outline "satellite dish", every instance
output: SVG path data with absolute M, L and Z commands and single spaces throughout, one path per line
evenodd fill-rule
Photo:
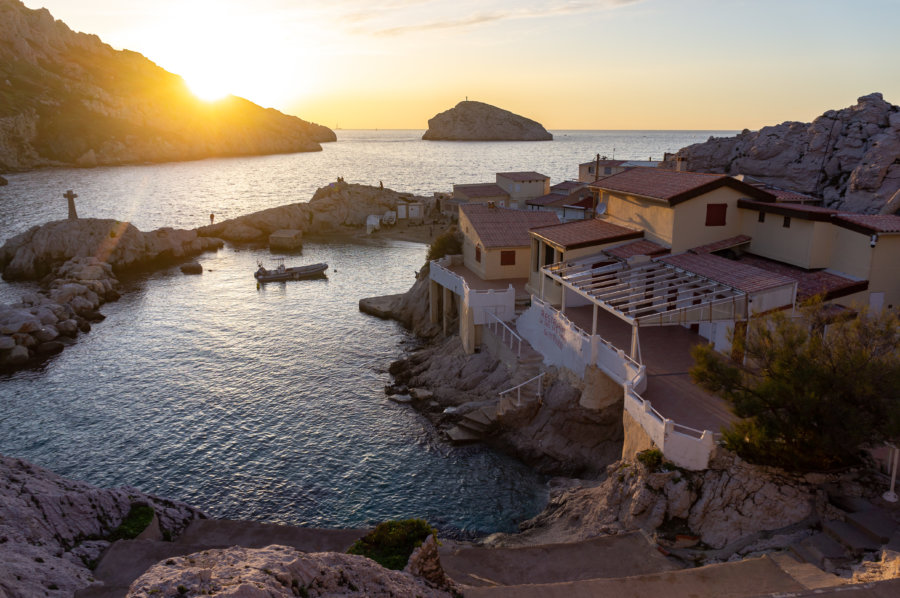
M 597 215 L 603 215 L 606 213 L 607 209 L 607 204 L 606 202 L 602 202 L 597 205 L 596 212 Z

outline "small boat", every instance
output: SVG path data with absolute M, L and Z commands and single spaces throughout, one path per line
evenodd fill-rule
M 260 282 L 271 282 L 278 281 L 297 280 L 311 278 L 323 275 L 328 266 L 326 263 L 320 263 L 294 267 L 285 267 L 284 259 L 277 259 L 278 265 L 273 269 L 267 269 L 263 266 L 262 262 L 258 262 L 258 268 L 253 276 Z

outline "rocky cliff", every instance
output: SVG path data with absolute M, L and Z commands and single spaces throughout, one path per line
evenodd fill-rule
M 310 202 L 300 202 L 263 210 L 208 226 L 198 228 L 197 232 L 203 237 L 215 237 L 234 242 L 254 242 L 265 241 L 272 232 L 282 229 L 296 229 L 308 234 L 344 233 L 364 227 L 368 215 L 382 215 L 388 211 L 395 211 L 399 202 L 422 201 L 427 216 L 435 207 L 435 198 L 419 197 L 380 187 L 349 183 L 339 180 L 317 190 Z
M 0 125 L 0 170 L 15 171 L 50 165 L 95 165 L 199 159 L 207 157 L 297 152 L 321 150 L 320 142 L 336 140 L 331 130 L 233 96 L 213 103 L 200 101 L 189 90 L 182 78 L 166 71 L 136 52 L 115 50 L 95 36 L 71 31 L 62 21 L 56 21 L 46 9 L 30 10 L 18 0 L 0 0 Z
M 856 105 L 839 110 L 830 110 L 810 123 L 787 122 L 752 132 L 746 130 L 735 137 L 711 138 L 706 142 L 683 148 L 675 157 L 686 159 L 686 168 L 693 171 L 748 175 L 772 184 L 824 198 L 826 207 L 864 213 L 897 213 L 900 208 L 900 108 L 885 101 L 879 92 L 859 98 Z
M 193 519 L 203 516 L 198 511 L 185 505 L 145 494 L 133 488 L 100 489 L 83 482 L 70 480 L 21 460 L 0 455 L 0 596 L 15 598 L 42 596 L 65 597 L 93 583 L 91 566 L 116 536 L 114 532 L 137 503 L 153 507 L 159 531 L 169 537 L 177 536 Z
M 473 101 L 463 101 L 451 109 L 436 115 L 428 121 L 428 129 L 422 137 L 426 140 L 477 141 L 535 141 L 552 140 L 553 136 L 538 122 L 485 103 Z

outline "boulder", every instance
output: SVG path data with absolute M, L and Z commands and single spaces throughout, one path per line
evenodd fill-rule
M 25 346 L 20 345 L 16 345 L 2 358 L 2 362 L 9 365 L 20 365 L 26 363 L 29 359 L 30 356 L 29 351 Z
M 180 266 L 181 272 L 185 274 L 194 275 L 203 274 L 203 267 L 199 262 L 193 261 L 188 263 L 187 263 Z
M 540 123 L 497 107 L 485 103 L 473 101 L 463 101 L 451 109 L 436 115 L 428 121 L 428 129 L 423 136 L 424 140 L 475 141 L 537 141 L 552 140 L 553 137 Z
M 152 567 L 130 585 L 126 598 L 176 598 L 209 594 L 233 596 L 264 596 L 272 598 L 292 598 L 305 595 L 370 597 L 417 596 L 424 598 L 451 597 L 451 593 L 430 587 L 426 581 L 410 573 L 384 569 L 372 560 L 362 556 L 336 553 L 305 553 L 290 547 L 273 545 L 255 549 L 234 546 L 230 548 L 209 550 L 184 556 L 174 557 Z
M 3 178 L 5 177 L 0 176 L 0 186 L 6 186 L 8 183 L 7 179 Z

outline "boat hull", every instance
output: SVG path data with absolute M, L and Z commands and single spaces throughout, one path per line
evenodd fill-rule
M 323 275 L 328 266 L 324 263 L 318 263 L 305 266 L 287 268 L 282 271 L 272 270 L 256 271 L 253 276 L 260 282 L 272 282 L 307 279 Z

